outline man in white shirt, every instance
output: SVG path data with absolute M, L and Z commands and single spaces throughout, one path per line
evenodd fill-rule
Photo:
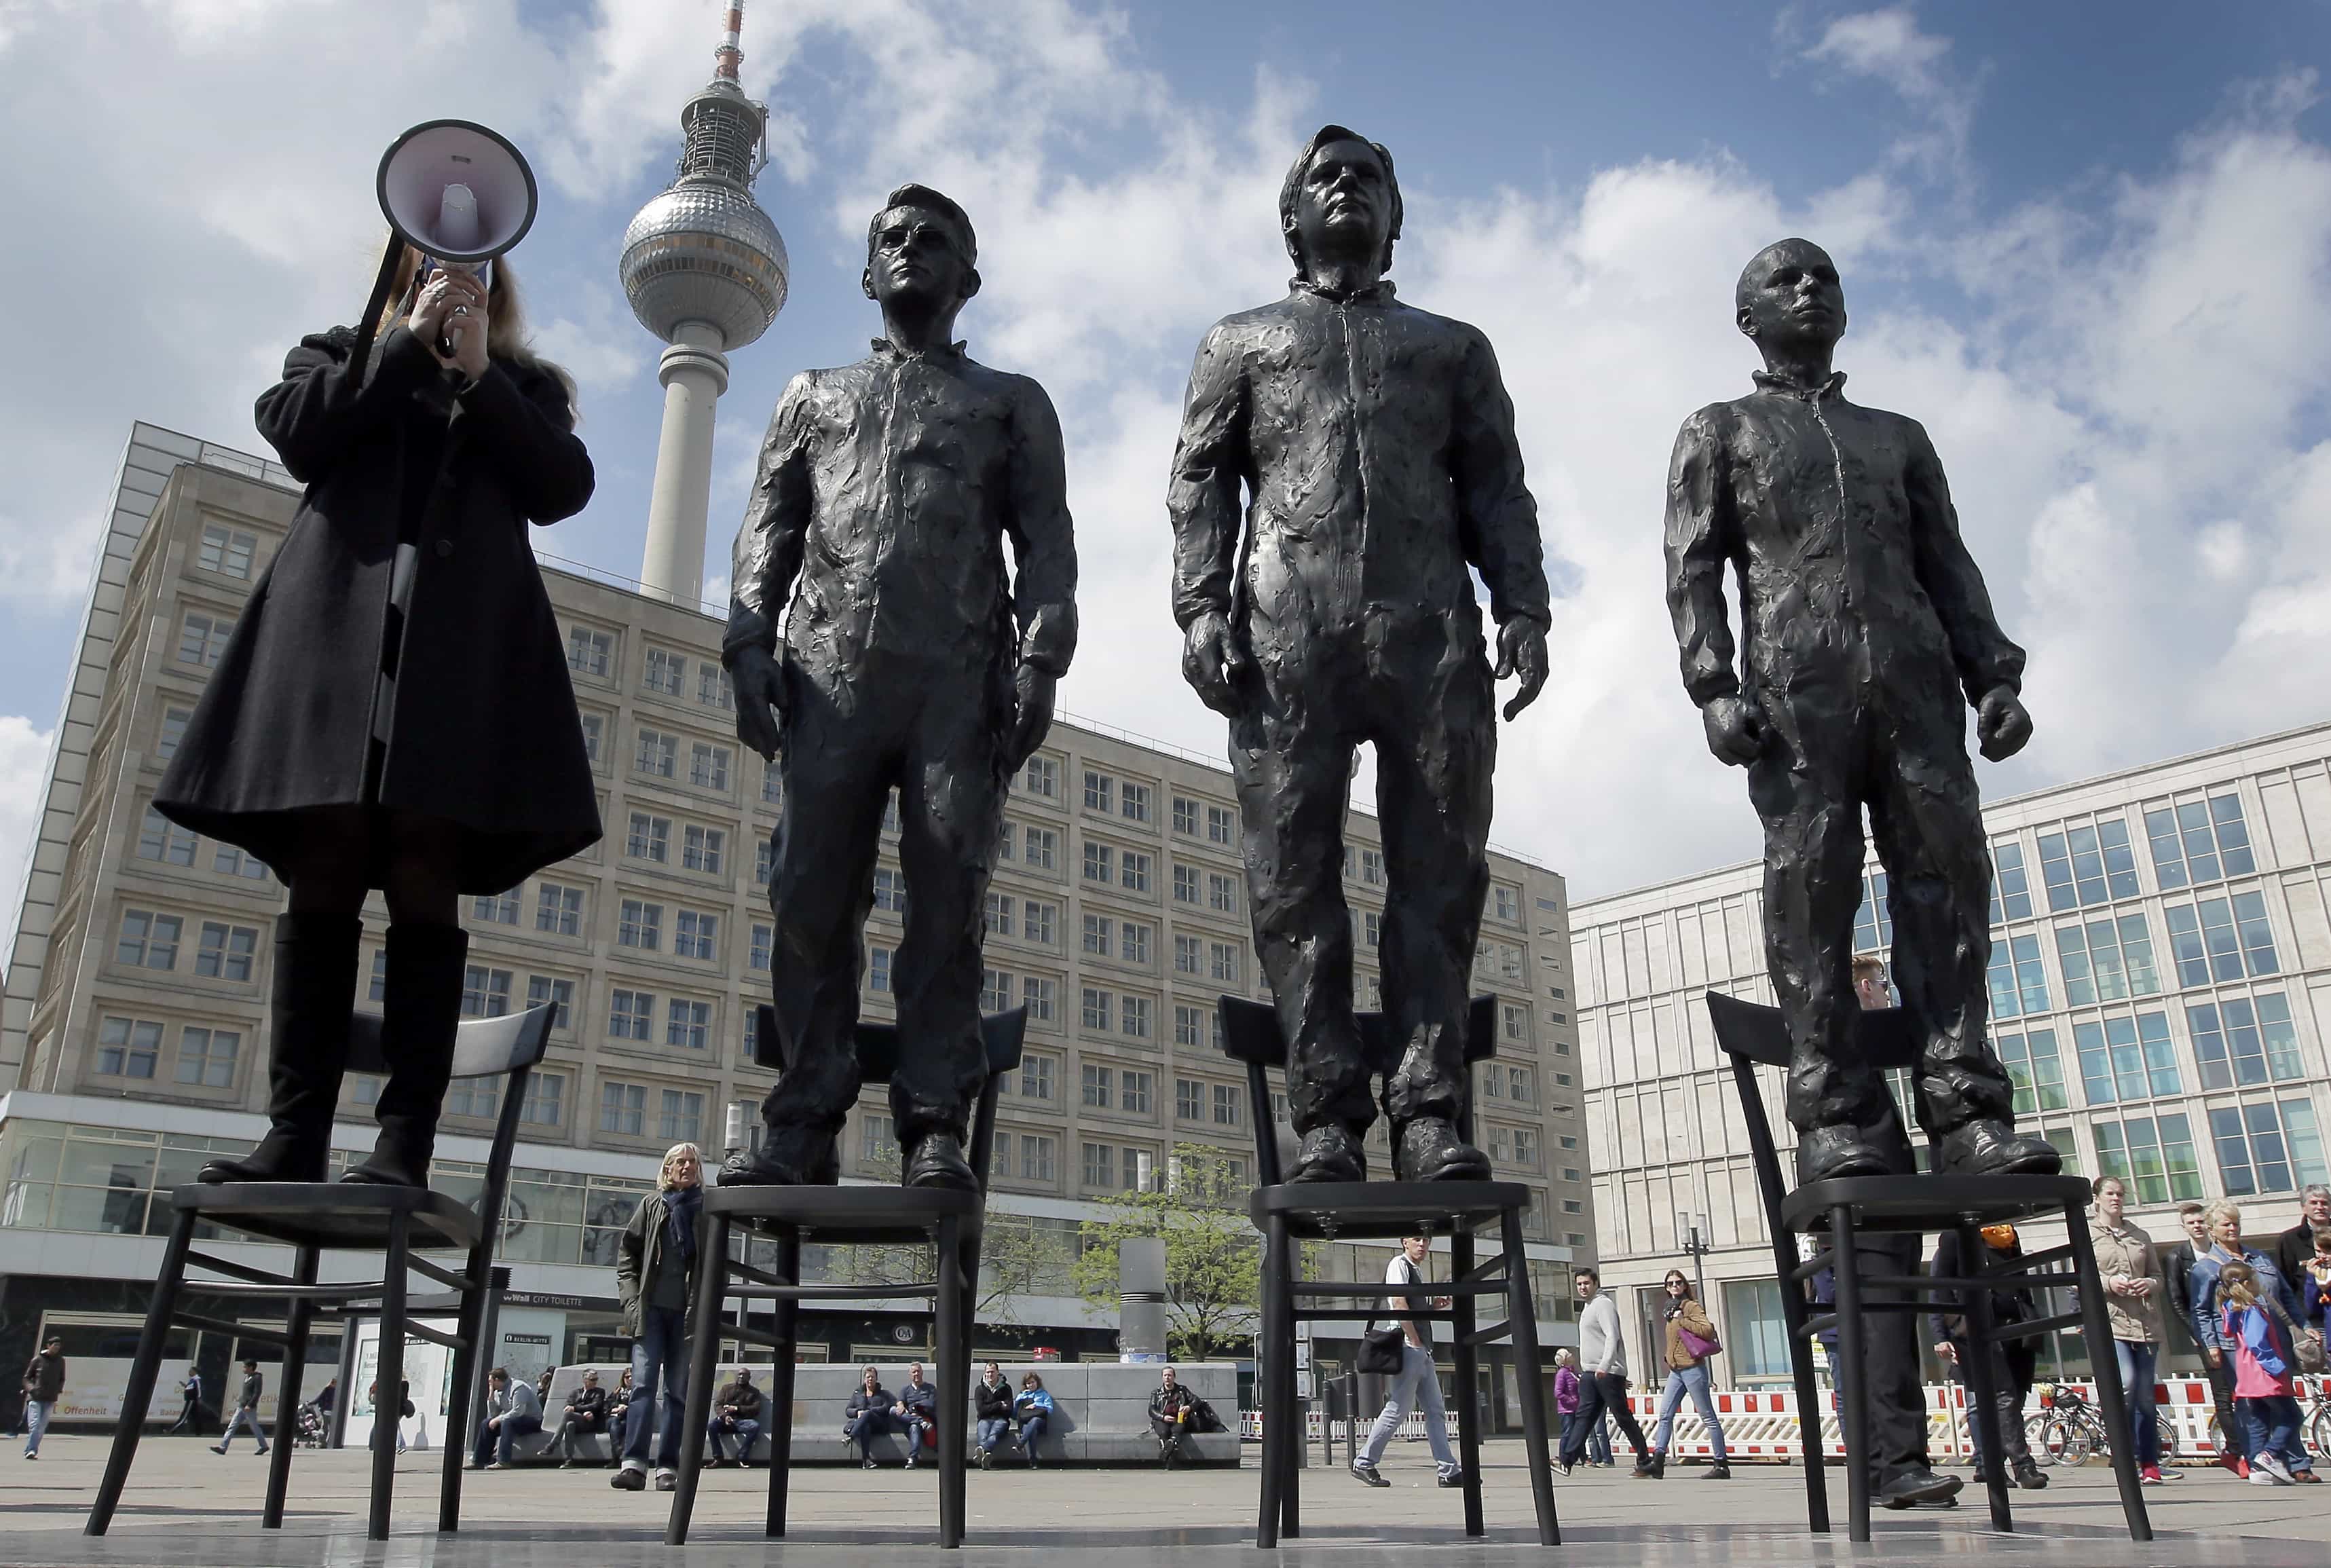
M 1400 1371 L 1390 1378 L 1384 1403 L 1360 1453 L 1351 1463 L 1352 1474 L 1365 1485 L 1382 1487 L 1392 1484 L 1378 1474 L 1377 1462 L 1408 1410 L 1421 1402 L 1424 1413 L 1427 1439 L 1437 1468 L 1439 1487 L 1460 1486 L 1463 1474 L 1449 1443 L 1444 1405 L 1432 1354 L 1429 1323 L 1411 1318 L 1399 1321 L 1405 1337 Z M 1427 1283 L 1425 1262 L 1431 1244 L 1425 1236 L 1403 1237 L 1401 1252 L 1387 1262 L 1385 1284 L 1414 1288 Z M 1451 1298 L 1407 1296 L 1392 1299 L 1393 1309 L 1446 1310 Z
M 1565 1445 L 1556 1460 L 1556 1468 L 1566 1477 L 1584 1454 L 1588 1435 L 1609 1413 L 1635 1453 L 1635 1478 L 1657 1478 L 1642 1432 L 1628 1404 L 1626 1367 L 1619 1313 L 1614 1299 L 1600 1292 L 1598 1272 L 1583 1266 L 1574 1272 L 1574 1288 L 1581 1305 L 1579 1319 L 1579 1405 L 1570 1443 Z

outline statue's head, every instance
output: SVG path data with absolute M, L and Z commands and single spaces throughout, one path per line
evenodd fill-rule
M 1284 240 L 1299 276 L 1311 277 L 1313 259 L 1330 253 L 1371 260 L 1378 273 L 1390 270 L 1394 246 L 1401 233 L 1403 208 L 1393 159 L 1387 148 L 1332 123 L 1315 132 L 1294 161 L 1283 183 L 1279 205 Z
M 952 199 L 928 186 L 909 183 L 893 190 L 869 225 L 867 262 L 861 284 L 867 296 L 886 306 L 901 305 L 928 311 L 953 310 L 977 292 L 981 281 L 975 267 L 976 236 L 966 213 Z
M 1845 329 L 1847 320 L 1841 287 L 1834 262 L 1821 247 L 1801 238 L 1788 238 L 1767 246 L 1748 261 L 1736 286 L 1736 319 L 1740 330 L 1769 356 L 1793 348 L 1833 347 Z

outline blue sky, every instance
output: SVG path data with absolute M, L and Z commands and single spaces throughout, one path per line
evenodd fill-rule
M 979 224 L 987 288 L 960 322 L 976 356 L 1043 379 L 1062 411 L 1086 576 L 1087 643 L 1063 696 L 1072 710 L 1214 754 L 1222 727 L 1179 683 L 1166 597 L 1163 478 L 1188 356 L 1212 318 L 1273 297 L 1286 275 L 1270 203 L 1287 158 L 1321 120 L 1346 120 L 1393 147 L 1410 209 L 1394 276 L 1410 301 L 1479 323 L 1503 358 L 1561 586 L 1549 694 L 1504 737 L 1497 838 L 1572 873 L 1578 892 L 1609 891 L 1756 852 L 1741 783 L 1701 750 L 1658 599 L 1660 483 L 1675 425 L 1697 405 L 1744 391 L 1754 358 L 1728 326 L 1730 279 L 1764 241 L 1802 231 L 1839 254 L 1854 324 L 1839 357 L 1858 398 L 1917 415 L 1933 431 L 2009 630 L 2032 648 L 2033 748 L 1984 780 L 1998 794 L 2321 717 L 2331 611 L 2324 399 L 2331 371 L 2331 163 L 2318 78 L 2327 32 L 2322 5 L 1468 5 L 754 0 L 745 18 L 746 84 L 776 110 L 775 159 L 757 190 L 792 248 L 793 299 L 766 337 L 735 355 L 716 455 L 709 575 L 722 574 L 760 426 L 790 373 L 857 356 L 877 321 L 856 289 L 865 218 L 890 184 L 918 177 L 956 194 Z M 601 486 L 590 509 L 541 540 L 549 552 L 635 573 L 660 409 L 652 339 L 632 320 L 613 280 L 623 223 L 670 177 L 679 102 L 709 73 L 716 0 L 373 5 L 286 0 L 155 0 L 102 10 L 57 0 L 0 0 L 0 139 L 62 155 L 0 166 L 14 366 L 0 389 L 0 860 L 16 862 L 61 690 L 108 477 L 132 419 L 252 448 L 249 406 L 294 338 L 355 311 L 377 244 L 370 173 L 382 146 L 414 119 L 461 113 L 505 128 L 544 175 L 544 216 L 517 256 L 543 346 L 577 373 Z

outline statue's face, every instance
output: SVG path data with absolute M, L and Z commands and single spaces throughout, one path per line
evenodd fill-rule
M 863 280 L 867 294 L 887 307 L 899 304 L 931 310 L 953 308 L 976 290 L 976 275 L 961 249 L 960 237 L 945 214 L 911 204 L 888 211 L 876 223 Z
M 1762 345 L 1783 347 L 1797 345 L 1830 347 L 1842 335 L 1847 320 L 1841 281 L 1833 262 L 1824 252 L 1804 242 L 1785 242 L 1768 249 L 1756 259 L 1738 309 L 1738 326 Z
M 1390 185 L 1382 160 L 1365 142 L 1349 138 L 1327 142 L 1315 154 L 1299 186 L 1291 220 L 1299 253 L 1309 259 L 1327 251 L 1347 255 L 1381 256 L 1389 231 L 1392 212 Z

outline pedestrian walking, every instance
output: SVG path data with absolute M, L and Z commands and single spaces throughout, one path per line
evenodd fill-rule
M 1578 1425 L 1574 1428 L 1571 1442 L 1557 1458 L 1556 1468 L 1565 1477 L 1584 1455 L 1588 1436 L 1608 1414 L 1632 1446 L 1636 1459 L 1635 1478 L 1656 1478 L 1645 1439 L 1628 1405 L 1625 1354 L 1618 1311 L 1614 1300 L 1600 1289 L 1599 1272 L 1589 1266 L 1574 1270 L 1574 1289 L 1581 1304 L 1579 1321 L 1581 1378 Z
M 1421 1406 L 1440 1487 L 1460 1485 L 1463 1472 L 1449 1443 L 1445 1409 L 1433 1355 L 1430 1323 L 1413 1317 L 1394 1317 L 1403 1335 L 1400 1369 L 1388 1378 L 1384 1404 L 1359 1454 L 1349 1467 L 1356 1478 L 1370 1487 L 1389 1487 L 1376 1468 L 1384 1450 L 1409 1410 Z M 1403 1237 L 1401 1252 L 1388 1261 L 1385 1283 L 1414 1288 L 1428 1284 L 1425 1268 L 1431 1241 L 1424 1236 Z M 1410 1295 L 1387 1298 L 1388 1309 L 1411 1312 L 1447 1310 L 1450 1298 Z
M 26 1446 L 23 1453 L 25 1459 L 38 1460 L 40 1445 L 65 1383 L 66 1367 L 62 1337 L 52 1334 L 27 1364 L 22 1383 L 24 1404 Z
M 227 1424 L 220 1442 L 211 1448 L 215 1454 L 224 1455 L 237 1433 L 247 1427 L 256 1442 L 258 1454 L 264 1455 L 269 1449 L 268 1440 L 258 1421 L 256 1412 L 263 1392 L 263 1382 L 256 1359 L 247 1359 L 243 1363 L 243 1375 L 236 1408 Z
M 1714 1327 L 1694 1293 L 1692 1283 L 1678 1270 L 1670 1269 L 1665 1277 L 1662 1338 L 1667 1376 L 1658 1402 L 1656 1425 L 1651 1445 L 1651 1466 L 1655 1478 L 1663 1478 L 1677 1411 L 1688 1393 L 1699 1412 L 1715 1459 L 1705 1478 L 1730 1479 L 1725 1438 L 1713 1397 L 1708 1360 L 1723 1348 Z

